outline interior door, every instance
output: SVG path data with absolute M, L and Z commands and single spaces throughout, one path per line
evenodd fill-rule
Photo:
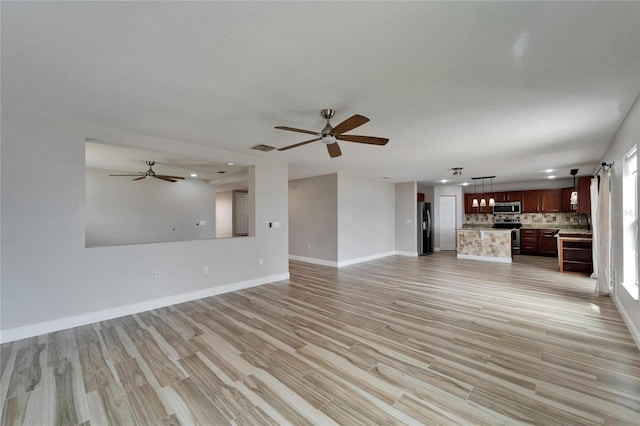
M 456 197 L 447 195 L 447 196 L 442 195 L 439 200 L 440 204 L 439 212 L 440 220 L 439 228 L 440 234 L 440 250 L 456 250 L 456 227 L 457 223 L 456 216 Z

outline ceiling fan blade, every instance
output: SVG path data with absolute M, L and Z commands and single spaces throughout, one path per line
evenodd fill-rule
M 139 177 L 131 180 L 133 181 L 142 180 L 140 179 L 144 179 L 148 176 L 143 176 Z
M 352 142 L 367 144 L 378 145 L 385 145 L 389 142 L 389 138 L 384 138 L 368 136 L 348 135 L 340 135 L 335 138 L 337 139 Z
M 342 155 L 341 150 L 337 143 L 334 142 L 334 143 L 326 145 L 330 156 L 332 158 L 338 157 Z
M 157 175 L 156 173 L 155 177 L 164 178 L 176 179 L 180 180 L 184 180 L 186 178 L 178 176 L 164 175 Z
M 317 138 L 315 139 L 314 139 L 306 141 L 291 145 L 283 147 L 284 148 L 279 148 L 278 151 L 282 151 L 297 147 L 313 142 L 321 140 L 321 138 Z
M 145 174 L 143 173 L 139 173 L 137 174 L 111 174 L 108 176 L 127 176 L 131 177 L 136 176 L 145 176 Z
M 296 132 L 309 134 L 316 135 L 320 135 L 320 133 L 318 132 L 311 131 L 307 130 L 294 128 L 285 126 L 276 126 L 275 128 L 277 129 L 291 131 Z
M 173 179 L 172 178 L 160 175 L 155 175 L 152 177 L 154 177 L 161 180 L 169 182 L 177 182 L 177 180 Z
M 358 114 L 357 114 L 345 120 L 333 128 L 333 132 L 336 136 L 349 131 L 358 127 L 368 122 L 369 120 L 368 118 Z

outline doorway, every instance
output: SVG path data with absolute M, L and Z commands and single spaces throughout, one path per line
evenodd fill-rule
M 456 250 L 456 196 L 448 195 L 441 195 L 439 199 L 439 218 L 440 250 Z

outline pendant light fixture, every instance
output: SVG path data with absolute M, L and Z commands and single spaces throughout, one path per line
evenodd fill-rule
M 472 203 L 472 207 L 474 208 L 478 208 L 479 206 L 477 195 L 477 181 L 476 183 L 477 178 L 472 178 L 474 181 L 474 197 Z
M 480 202 L 480 206 L 482 207 L 486 207 L 487 204 L 486 201 L 484 193 L 484 182 L 485 178 L 483 176 L 482 181 L 482 194 Z
M 578 172 L 578 169 L 572 169 L 570 173 L 573 177 L 573 190 L 571 194 L 570 199 L 571 208 L 572 210 L 576 210 L 577 209 L 578 201 L 578 194 L 576 190 L 576 176 Z
M 493 178 L 496 176 L 492 176 L 490 177 L 491 183 L 491 191 L 489 201 L 489 206 L 493 207 L 495 204 L 494 194 L 493 191 L 492 186 Z

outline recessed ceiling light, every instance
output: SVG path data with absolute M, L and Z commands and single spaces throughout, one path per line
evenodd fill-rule
M 439 181 L 442 183 L 446 183 L 449 181 L 447 179 L 443 179 Z
M 389 177 L 387 176 L 383 176 L 382 179 L 389 179 Z
M 195 177 L 199 176 L 195 173 L 191 173 L 190 176 L 195 178 Z
M 556 176 L 551 175 L 547 177 L 549 178 L 547 179 L 555 179 Z
M 230 166 L 234 166 L 235 164 L 231 162 L 226 163 Z
M 547 169 L 543 171 L 546 173 L 550 173 L 554 171 L 554 169 Z
M 468 182 L 464 182 L 463 181 L 462 186 L 467 186 L 470 184 Z

